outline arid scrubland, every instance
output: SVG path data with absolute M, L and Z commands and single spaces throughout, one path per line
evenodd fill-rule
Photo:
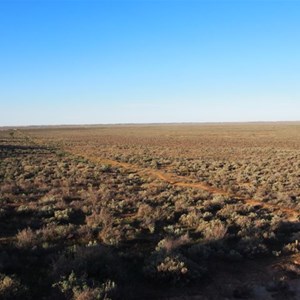
M 300 123 L 254 123 L 250 124 L 216 124 L 60 127 L 4 129 L 0 131 L 0 299 L 244 299 L 299 299 L 300 253 Z

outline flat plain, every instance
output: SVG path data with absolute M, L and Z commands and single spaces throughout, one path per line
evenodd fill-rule
M 0 299 L 6 299 L 255 299 L 299 299 L 300 295 L 300 217 L 300 122 L 295 122 L 277 123 L 188 124 L 162 124 L 1 128 L 0 136 Z

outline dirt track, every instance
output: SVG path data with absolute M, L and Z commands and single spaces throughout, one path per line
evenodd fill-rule
M 108 159 L 104 159 L 87 154 L 81 153 L 77 153 L 73 150 L 72 153 L 73 154 L 82 156 L 91 161 L 101 164 L 109 165 L 114 166 L 120 168 L 124 168 L 133 172 L 141 176 L 145 176 L 161 180 L 175 186 L 190 188 L 199 189 L 203 190 L 215 195 L 219 195 L 228 196 L 238 200 L 248 205 L 253 206 L 259 206 L 264 209 L 271 210 L 275 213 L 280 213 L 285 215 L 287 221 L 291 222 L 295 222 L 299 220 L 299 211 L 291 208 L 283 207 L 279 206 L 275 204 L 268 203 L 253 199 L 247 199 L 233 195 L 223 190 L 210 186 L 203 182 L 192 182 L 192 179 L 159 170 L 155 170 L 150 168 L 143 168 L 137 165 L 121 162 L 116 161 Z

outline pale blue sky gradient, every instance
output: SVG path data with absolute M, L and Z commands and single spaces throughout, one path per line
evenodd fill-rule
M 174 1 L 170 0 L 158 1 L 0 1 L 0 125 L 77 124 L 170 122 L 274 121 L 285 120 L 300 120 L 300 1 Z

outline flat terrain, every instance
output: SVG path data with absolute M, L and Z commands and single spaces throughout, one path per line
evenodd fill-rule
M 3 128 L 0 133 L 0 299 L 10 299 L 240 299 L 300 299 L 300 257 L 300 217 L 300 122 L 286 123 L 133 125 L 23 128 Z

